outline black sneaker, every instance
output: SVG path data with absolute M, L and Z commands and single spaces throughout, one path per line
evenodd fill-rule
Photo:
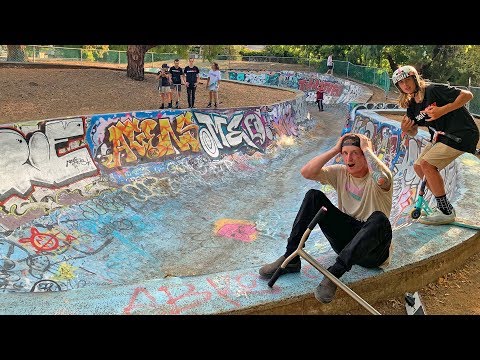
M 164 109 L 164 104 L 162 102 L 162 106 L 161 104 L 160 109 Z
M 207 103 L 209 104 L 205 107 L 209 108 L 213 105 L 211 103 Z
M 168 105 L 168 108 L 172 108 L 172 104 L 171 101 Z
M 217 108 L 217 104 L 215 102 L 214 107 L 215 108 Z
M 179 104 L 177 101 L 176 104 L 175 108 L 178 109 L 179 108 Z
M 259 269 L 260 276 L 267 278 L 271 278 L 275 272 L 281 265 L 286 258 L 285 256 L 282 256 L 274 262 L 263 266 Z M 287 265 L 285 269 L 282 270 L 282 274 L 300 272 L 301 268 L 301 263 L 300 258 L 296 258 L 299 260 L 295 262 L 295 258 Z

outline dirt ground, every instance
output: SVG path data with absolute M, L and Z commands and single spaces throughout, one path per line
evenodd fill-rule
M 154 74 L 146 74 L 144 81 L 135 81 L 127 78 L 124 71 L 101 69 L 35 69 L 14 67 L 10 68 L 0 67 L 0 123 L 9 123 L 27 120 L 36 120 L 67 116 L 151 109 L 158 109 L 161 104 L 161 97 L 156 89 L 157 81 Z M 221 82 L 219 93 L 219 108 L 225 108 L 269 104 L 294 98 L 295 94 L 290 91 L 258 87 L 227 82 Z M 206 80 L 201 80 L 197 88 L 195 104 L 197 108 L 205 107 L 208 103 L 208 92 L 206 88 Z M 180 95 L 180 107 L 187 107 L 186 93 L 184 86 Z
M 74 115 L 152 109 L 159 108 L 159 95 L 155 89 L 156 83 L 154 75 L 147 74 L 145 81 L 139 82 L 128 79 L 123 71 L 95 69 L 29 69 L 0 67 L 0 123 L 7 123 L 25 120 L 36 120 Z M 428 314 L 480 314 L 480 254 L 476 254 L 469 259 L 463 267 L 445 275 L 421 289 L 411 289 L 419 292 Z M 248 85 L 225 83 L 221 84 L 220 97 L 220 108 L 266 104 L 293 98 L 293 93 L 288 91 L 253 87 Z M 249 68 L 259 70 L 299 70 L 308 71 L 308 67 L 285 64 L 263 63 L 232 63 L 221 63 L 221 68 Z M 406 314 L 403 297 L 383 300 L 371 305 L 383 314 Z M 204 85 L 197 90 L 196 107 L 204 107 L 208 102 L 208 95 Z M 385 102 L 385 93 L 380 89 L 369 86 L 373 93 L 372 102 Z M 360 307 L 348 314 L 366 314 L 365 310 Z M 387 95 L 388 101 L 394 101 L 397 97 L 393 91 Z M 186 99 L 183 91 L 180 104 L 185 106 Z M 395 120 L 400 120 L 402 116 L 388 115 Z M 480 120 L 476 120 L 478 126 L 480 127 Z

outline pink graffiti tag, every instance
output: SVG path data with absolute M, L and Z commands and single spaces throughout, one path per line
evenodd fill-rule
M 215 233 L 219 236 L 221 236 L 238 240 L 245 242 L 251 242 L 255 240 L 257 236 L 257 231 L 254 223 L 245 220 L 227 219 L 221 219 L 216 221 L 215 226 Z

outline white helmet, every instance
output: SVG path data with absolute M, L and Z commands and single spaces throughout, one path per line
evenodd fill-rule
M 408 77 L 413 76 L 414 79 L 416 84 L 416 90 L 418 90 L 420 81 L 420 79 L 419 75 L 417 71 L 414 67 L 409 65 L 399 67 L 397 70 L 396 69 L 392 76 L 392 81 L 393 83 L 397 88 L 400 92 L 403 92 L 398 85 L 398 82 Z

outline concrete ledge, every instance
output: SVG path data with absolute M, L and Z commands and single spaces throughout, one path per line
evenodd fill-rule
M 477 233 L 462 243 L 447 250 L 431 257 L 376 276 L 351 283 L 347 285 L 370 304 L 393 297 L 401 296 L 406 292 L 418 289 L 435 280 L 441 276 L 456 269 L 464 264 L 466 260 L 480 251 L 480 232 Z M 343 314 L 353 309 L 363 308 L 343 291 L 338 289 L 335 299 L 330 304 L 321 304 L 313 297 L 313 288 L 311 294 L 274 302 L 256 307 L 235 311 L 226 312 L 225 314 L 276 315 L 283 315 L 287 314 L 296 315 Z

